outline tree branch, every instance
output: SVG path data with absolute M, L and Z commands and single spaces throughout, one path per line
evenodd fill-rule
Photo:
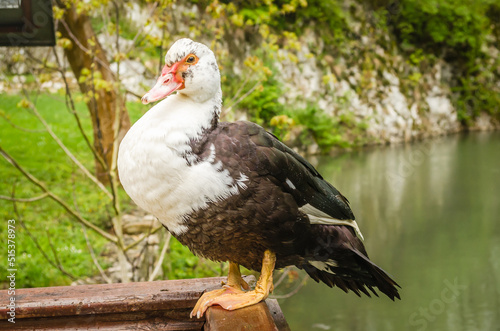
M 290 270 L 290 267 L 286 267 L 283 271 L 279 279 L 274 283 L 274 287 L 276 288 L 281 284 L 288 274 Z
M 17 199 L 14 197 L 15 193 L 15 189 L 13 189 L 12 197 L 14 212 L 16 216 L 18 222 L 26 232 L 45 259 L 55 268 L 68 277 L 73 281 L 77 280 L 77 277 L 66 271 L 62 266 L 63 265 L 58 265 L 52 261 L 38 242 L 37 240 L 28 229 L 24 223 L 20 214 L 18 211 L 17 207 L 16 202 Z
M 32 133 L 43 133 L 46 131 L 44 130 L 37 130 L 27 129 L 19 126 L 13 123 L 4 113 L 0 113 L 0 116 L 4 118 L 4 120 L 8 123 L 14 128 L 25 132 Z
M 134 247 L 146 238 L 151 235 L 163 228 L 163 226 L 159 226 L 151 231 L 145 234 L 144 234 L 138 239 L 124 248 L 124 250 L 125 252 L 129 250 Z
M 96 256 L 94 251 L 87 234 L 85 226 L 81 225 L 82 231 L 84 235 L 86 242 L 87 247 L 89 251 L 94 264 L 97 268 L 100 273 L 102 278 L 109 284 L 113 282 L 112 281 L 106 274 L 99 263 Z M 81 214 L 78 205 L 76 201 L 76 193 L 75 195 L 76 189 L 74 171 L 72 173 L 72 190 L 73 204 L 76 211 Z
M 153 281 L 156 276 L 160 270 L 167 251 L 168 250 L 171 238 L 171 233 L 167 231 L 167 236 L 161 252 L 159 257 L 156 263 L 156 265 L 148 280 L 149 281 Z
M 271 298 L 276 299 L 281 299 L 288 298 L 292 296 L 298 292 L 305 284 L 307 282 L 308 276 L 304 276 L 304 277 L 300 283 L 294 289 L 287 293 L 283 295 L 270 295 Z
M 243 91 L 244 87 L 246 86 L 249 81 L 251 77 L 251 75 L 246 75 L 245 79 L 236 92 L 232 97 L 229 103 L 232 105 L 235 104 L 235 100 L 237 100 L 240 95 Z
M 55 262 L 57 265 L 57 267 L 63 269 L 62 263 L 60 261 L 57 252 L 52 243 L 51 237 L 50 233 L 47 228 L 45 230 L 50 248 L 51 248 L 55 261 Z
M 114 243 L 118 243 L 118 239 L 114 236 L 104 231 L 95 225 L 91 223 L 76 212 L 64 201 L 59 197 L 50 191 L 46 185 L 19 165 L 12 156 L 10 156 L 0 145 L 0 153 L 8 162 L 22 173 L 26 178 L 45 192 L 49 198 L 53 200 L 66 210 L 70 214 L 79 222 L 84 225 L 90 228 L 103 237 L 109 241 Z
M 225 115 L 230 112 L 233 108 L 235 106 L 242 101 L 252 93 L 253 93 L 255 89 L 256 89 L 261 85 L 261 81 L 259 80 L 254 86 L 243 95 L 234 103 L 229 107 L 223 111 L 223 114 L 221 114 L 221 117 Z
M 84 166 L 80 162 L 69 150 L 64 144 L 57 136 L 52 130 L 48 124 L 41 115 L 38 111 L 36 107 L 30 102 L 30 108 L 46 129 L 47 131 L 60 147 L 71 160 L 79 167 L 81 171 L 99 187 L 110 199 L 114 199 L 112 195 L 100 181 L 87 170 L 85 166 Z M 28 94 L 25 95 L 29 98 Z
M 61 22 L 65 28 L 68 33 L 68 34 L 78 47 L 83 51 L 88 54 L 89 54 L 93 53 L 81 43 L 78 39 L 72 32 L 65 20 L 62 19 L 58 21 Z M 114 78 L 114 74 L 108 65 L 101 60 L 100 58 L 96 57 L 94 60 L 99 63 L 102 67 L 109 71 L 109 72 Z
M 44 199 L 44 198 L 48 197 L 48 194 L 46 193 L 43 194 L 37 197 L 29 198 L 16 198 L 0 195 L 0 199 L 9 201 L 18 202 L 32 202 Z
M 138 31 L 132 40 L 131 46 L 126 50 L 126 54 L 130 52 L 135 45 L 135 42 L 136 44 L 138 38 L 146 26 L 153 26 L 152 24 L 148 25 L 147 25 L 145 21 L 144 24 L 139 24 L 139 26 L 140 26 Z M 152 9 L 151 9 L 149 14 L 148 17 L 152 17 L 154 12 L 156 9 L 158 5 L 158 2 L 156 2 L 152 5 Z
M 60 60 L 55 47 L 53 47 L 53 52 L 55 56 L 57 64 L 60 69 L 59 71 L 63 79 L 65 85 L 66 95 L 66 105 L 75 118 L 80 132 L 82 135 L 87 145 L 92 152 L 95 158 L 106 171 L 107 169 L 107 165 L 101 156 L 96 150 L 87 135 L 86 135 L 80 120 L 80 118 L 76 110 L 67 78 L 63 68 L 62 68 Z M 69 103 L 67 102 L 69 98 Z
M 97 268 L 103 278 L 106 282 L 106 283 L 111 284 L 112 280 L 107 276 L 105 272 L 102 268 L 98 261 L 92 246 L 90 243 L 86 230 L 85 226 L 81 225 L 84 236 L 86 241 L 87 247 L 89 251 L 94 264 Z

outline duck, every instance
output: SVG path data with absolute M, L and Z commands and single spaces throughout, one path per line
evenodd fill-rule
M 144 104 L 158 102 L 133 125 L 120 143 L 117 163 L 120 181 L 125 191 L 138 206 L 156 217 L 171 234 L 196 255 L 214 261 L 229 262 L 227 282 L 223 287 L 203 294 L 198 300 L 189 316 L 200 318 L 210 306 L 218 305 L 227 310 L 233 310 L 256 304 L 266 299 L 273 290 L 273 271 L 292 265 L 305 271 L 313 280 L 360 296 L 373 294 L 378 296 L 377 289 L 391 299 L 400 298 L 398 290 L 399 286 L 386 272 L 370 260 L 363 243 L 363 237 L 347 199 L 331 184 L 303 157 L 262 127 L 249 121 L 223 122 L 219 120 L 222 108 L 221 74 L 213 51 L 205 45 L 187 38 L 176 40 L 165 55 L 165 64 L 154 86 L 141 98 Z M 242 278 L 240 266 L 260 272 L 260 276 L 253 290 Z

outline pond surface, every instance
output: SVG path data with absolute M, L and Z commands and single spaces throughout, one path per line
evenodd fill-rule
M 333 289 L 309 279 L 296 295 L 279 301 L 292 330 L 361 330 L 500 330 L 500 132 L 488 133 L 475 133 L 445 137 L 409 145 L 379 148 L 343 154 L 336 157 L 319 159 L 317 169 L 348 198 L 364 237 L 366 247 L 371 259 L 390 274 L 401 286 L 401 301 L 393 302 L 386 297 L 359 298 L 353 293 L 346 294 L 338 288 Z

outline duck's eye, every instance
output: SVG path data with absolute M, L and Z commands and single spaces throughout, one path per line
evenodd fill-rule
M 189 64 L 193 64 L 196 63 L 197 57 L 194 55 L 189 55 L 186 59 L 186 61 L 185 62 Z

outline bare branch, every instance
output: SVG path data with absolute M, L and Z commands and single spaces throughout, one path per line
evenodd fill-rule
M 132 40 L 131 46 L 127 49 L 125 53 L 129 53 L 135 45 L 136 42 L 138 38 L 139 37 L 146 26 L 153 26 L 151 25 L 147 25 L 145 21 L 144 24 L 138 24 L 140 25 L 139 29 L 136 34 Z M 152 17 L 154 12 L 156 9 L 158 5 L 158 2 L 155 2 L 153 5 L 149 14 L 148 17 Z
M 45 193 L 41 195 L 36 197 L 30 198 L 16 198 L 0 195 L 0 199 L 5 200 L 16 202 L 32 202 L 44 199 L 45 198 L 49 196 L 47 195 L 49 194 Z
M 111 162 L 109 174 L 110 178 L 112 195 L 113 197 L 113 207 L 116 214 L 114 226 L 116 222 L 115 230 L 115 231 L 120 239 L 123 240 L 123 225 L 122 223 L 119 196 L 117 193 L 119 184 L 119 180 L 117 174 L 117 168 L 118 148 L 119 140 L 118 138 L 120 130 L 121 114 L 121 109 L 117 109 L 119 110 L 115 110 L 115 120 L 113 124 L 114 136 Z
M 128 89 L 125 89 L 125 91 L 126 93 L 131 95 L 135 97 L 139 100 L 143 97 L 142 96 L 136 93 L 135 92 Z
M 155 233 L 161 229 L 163 228 L 163 226 L 159 226 L 151 231 L 145 234 L 144 234 L 138 239 L 124 248 L 124 250 L 125 252 L 129 250 L 134 247 L 150 235 Z
M 236 92 L 231 99 L 229 103 L 230 104 L 234 104 L 235 102 L 235 100 L 237 100 L 244 88 L 247 84 L 251 77 L 251 75 L 246 75 L 245 79 Z
M 46 129 L 47 131 L 60 147 L 65 153 L 80 169 L 87 177 L 91 180 L 111 199 L 113 199 L 113 196 L 111 194 L 101 182 L 87 170 L 85 166 L 74 156 L 64 144 L 57 136 L 52 130 L 48 124 L 41 115 L 38 111 L 36 107 L 30 102 L 30 108 Z M 29 97 L 27 93 L 26 92 L 26 96 Z
M 53 71 L 59 71 L 58 68 L 50 67 L 46 65 L 46 61 L 43 61 L 33 55 L 29 49 L 27 49 L 26 52 L 27 56 L 33 61 L 43 66 L 44 70 Z
M 116 78 L 117 82 L 120 82 L 120 61 L 121 63 L 120 54 L 120 48 L 119 35 L 120 37 L 119 28 L 120 20 L 119 7 L 116 1 L 112 1 L 113 4 L 115 8 L 115 21 L 116 19 L 115 25 L 116 29 L 115 33 L 116 39 L 115 43 L 116 45 L 116 53 L 118 56 L 116 57 L 117 69 L 116 74 Z
M 46 131 L 44 130 L 37 130 L 27 129 L 19 126 L 13 123 L 4 113 L 0 113 L 0 116 L 4 118 L 13 128 L 26 132 L 33 133 L 43 133 Z
M 85 226 L 82 225 L 82 231 L 84 235 L 86 241 L 87 247 L 90 253 L 92 259 L 95 265 L 99 271 L 102 277 L 106 282 L 106 283 L 111 284 L 112 280 L 107 276 L 105 272 L 102 268 L 97 259 L 95 253 L 91 244 L 90 243 L 86 230 Z
M 233 108 L 235 106 L 242 101 L 252 93 L 261 85 L 261 81 L 259 80 L 256 84 L 243 95 L 233 104 L 229 107 L 223 111 L 223 114 L 221 114 L 221 117 L 225 115 L 230 112 Z
M 82 135 L 87 145 L 92 152 L 94 157 L 102 165 L 103 169 L 107 170 L 107 164 L 95 149 L 93 145 L 88 137 L 85 132 L 81 123 L 80 118 L 76 110 L 67 78 L 64 69 L 61 64 L 60 59 L 54 46 L 52 49 L 56 59 L 56 61 L 59 67 L 59 71 L 63 79 L 65 85 L 66 95 L 66 105 L 75 118 L 80 132 Z
M 84 235 L 86 242 L 87 247 L 89 251 L 94 264 L 97 268 L 100 273 L 102 278 L 109 284 L 113 282 L 112 281 L 106 274 L 99 263 L 96 256 L 94 251 L 87 234 L 85 226 L 81 225 L 82 231 Z M 80 212 L 78 205 L 76 201 L 76 193 L 75 195 L 76 189 L 74 171 L 72 173 L 72 190 L 73 204 L 75 209 L 79 214 Z
M 153 281 L 156 276 L 160 270 L 167 251 L 168 250 L 171 238 L 171 233 L 167 231 L 167 235 L 162 250 L 158 259 L 156 263 L 156 265 L 148 280 L 149 281 Z
M 18 211 L 16 203 L 15 192 L 15 188 L 13 188 L 12 198 L 13 204 L 14 212 L 16 215 L 17 222 L 19 223 L 26 232 L 33 242 L 37 248 L 38 250 L 43 256 L 53 267 L 57 269 L 66 276 L 70 278 L 70 279 L 74 281 L 78 278 L 73 275 L 65 270 L 62 266 L 63 265 L 58 265 L 52 261 L 41 246 L 36 238 L 32 234 L 28 229 L 22 219 L 21 215 Z
M 305 284 L 307 282 L 308 276 L 304 276 L 304 277 L 300 283 L 291 291 L 286 294 L 282 295 L 270 295 L 271 298 L 276 299 L 281 299 L 288 298 L 292 296 L 298 292 Z
M 69 27 L 65 21 L 65 20 L 62 19 L 58 21 L 61 22 L 65 28 L 68 33 L 68 34 L 78 47 L 86 53 L 91 54 L 92 52 L 82 44 L 81 43 L 75 35 L 74 35 Z M 105 63 L 99 58 L 95 58 L 94 60 L 99 63 L 102 67 L 107 69 L 110 73 L 113 77 L 115 75 L 114 74 L 108 65 Z
M 287 267 L 285 268 L 284 268 L 280 277 L 274 284 L 274 287 L 277 288 L 283 281 L 289 273 L 291 267 Z
M 50 198 L 56 202 L 62 207 L 70 214 L 79 222 L 84 225 L 90 228 L 106 239 L 114 243 L 118 243 L 118 239 L 114 236 L 104 231 L 95 225 L 91 223 L 76 212 L 63 200 L 59 197 L 50 191 L 46 185 L 34 176 L 19 165 L 12 156 L 10 156 L 0 145 L 0 153 L 8 162 L 22 173 L 26 178 L 45 192 L 48 196 Z
M 50 248 L 51 248 L 54 258 L 58 268 L 63 268 L 62 264 L 59 259 L 57 252 L 52 243 L 51 237 L 50 233 L 47 228 L 45 230 Z

